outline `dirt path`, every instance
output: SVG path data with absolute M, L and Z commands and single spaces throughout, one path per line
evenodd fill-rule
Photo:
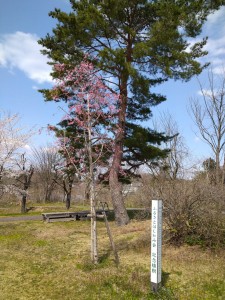
M 24 221 L 28 221 L 32 220 L 37 221 L 42 221 L 43 219 L 42 215 L 41 214 L 39 215 L 31 215 L 13 216 L 6 217 L 0 216 L 0 223 L 5 222 L 9 222 Z M 127 208 L 128 211 L 146 211 L 146 209 L 142 208 Z M 148 213 L 148 210 L 147 211 Z M 63 222 L 63 219 L 62 220 Z
M 3 222 L 8 222 L 23 221 L 35 220 L 39 220 L 39 221 L 43 220 L 42 216 L 40 215 L 37 215 L 33 216 L 19 216 L 13 217 L 15 216 L 7 217 L 0 217 L 0 223 Z

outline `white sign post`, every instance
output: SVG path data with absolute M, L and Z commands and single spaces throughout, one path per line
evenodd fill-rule
M 162 270 L 162 266 L 161 262 L 162 258 L 162 200 L 152 200 L 152 216 L 151 237 L 151 285 L 153 292 L 157 292 L 161 285 Z

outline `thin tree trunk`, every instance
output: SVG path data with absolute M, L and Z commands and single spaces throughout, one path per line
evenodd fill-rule
M 70 209 L 71 201 L 71 191 L 69 191 L 66 195 L 66 209 L 69 210 Z
M 48 203 L 46 202 L 50 199 L 48 199 L 49 194 L 48 187 L 45 189 L 44 202 L 44 203 Z
M 92 130 L 90 117 L 90 113 L 89 109 L 90 109 L 89 103 L 89 99 L 87 96 L 88 106 L 87 104 L 88 114 L 88 129 L 87 127 L 88 135 L 88 141 L 87 146 L 88 150 L 89 162 L 89 168 L 90 188 L 90 196 L 91 216 L 91 258 L 93 263 L 96 264 L 98 263 L 98 258 L 97 237 L 97 230 L 96 209 L 95 187 L 94 168 L 92 154 Z
M 85 190 L 84 195 L 85 193 L 84 197 L 86 202 L 89 202 L 90 198 L 90 182 L 89 181 L 85 183 Z
M 222 180 L 221 181 L 222 187 L 224 190 L 225 176 L 225 154 L 224 156 L 224 160 L 222 170 Z
M 217 150 L 216 155 L 216 184 L 218 185 L 220 182 L 220 158 L 219 156 L 220 152 L 221 151 Z
M 74 179 L 73 175 L 72 177 L 69 177 L 68 180 L 69 181 L 68 185 L 68 189 L 67 190 L 66 183 L 67 182 L 63 181 L 64 186 L 64 190 L 66 193 L 66 209 L 69 210 L 71 205 L 71 200 L 72 188 Z
M 26 213 L 26 202 L 27 196 L 25 195 L 22 196 L 21 205 L 21 213 Z
M 92 182 L 91 181 L 90 190 L 90 196 L 91 214 L 91 259 L 94 264 L 97 264 L 98 262 L 98 257 L 97 238 L 97 227 L 96 212 L 95 193 L 94 183 Z

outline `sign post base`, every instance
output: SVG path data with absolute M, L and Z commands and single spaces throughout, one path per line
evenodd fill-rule
M 155 283 L 151 282 L 151 288 L 154 293 L 157 293 L 161 287 L 161 283 Z

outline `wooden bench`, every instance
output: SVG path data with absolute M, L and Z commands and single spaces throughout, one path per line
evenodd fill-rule
M 42 213 L 43 222 L 44 221 L 48 222 L 55 221 L 66 221 L 87 219 L 91 217 L 89 209 L 85 211 L 75 212 L 62 212 L 46 213 Z M 96 212 L 97 216 L 103 216 L 103 210 L 99 209 L 97 209 Z M 106 212 L 107 214 L 107 211 Z

